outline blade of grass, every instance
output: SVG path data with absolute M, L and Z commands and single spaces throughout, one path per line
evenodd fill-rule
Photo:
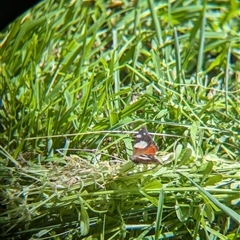
M 240 215 L 236 212 L 227 206 L 218 201 L 216 198 L 207 191 L 201 187 L 196 183 L 184 174 L 180 172 L 178 173 L 180 174 L 189 180 L 192 184 L 196 186 L 202 194 L 203 194 L 212 202 L 227 215 L 231 217 L 237 224 L 240 224 Z
M 161 25 L 160 25 L 157 13 L 155 9 L 153 0 L 148 0 L 148 2 L 150 10 L 154 25 L 156 33 L 157 39 L 159 46 L 162 46 L 163 42 L 162 32 Z
M 161 234 L 160 228 L 162 224 L 163 209 L 164 203 L 164 191 L 162 188 L 159 193 L 159 197 L 158 204 L 157 212 L 155 228 L 155 239 L 159 239 L 159 235 Z

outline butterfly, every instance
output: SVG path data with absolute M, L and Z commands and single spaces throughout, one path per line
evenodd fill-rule
M 132 161 L 136 163 L 151 164 L 151 163 L 160 164 L 160 161 L 155 157 L 157 150 L 158 152 L 158 147 L 151 136 L 150 135 L 147 130 L 146 127 L 141 127 L 135 137 L 133 155 L 130 157 Z

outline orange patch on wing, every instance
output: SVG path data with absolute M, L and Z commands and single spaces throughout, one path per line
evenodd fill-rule
M 155 156 L 155 155 L 158 150 L 158 149 L 156 145 L 152 143 L 152 144 L 143 149 L 139 148 L 134 148 L 134 155 L 143 155 L 141 154 L 148 155 Z

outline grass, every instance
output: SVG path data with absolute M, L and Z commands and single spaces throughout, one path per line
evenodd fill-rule
M 239 34 L 239 3 L 235 1 L 176 1 L 167 2 L 141 1 L 62 1 L 43 1 L 15 21 L 0 34 L 1 44 L 0 90 L 1 94 L 0 110 L 1 144 L 0 172 L 1 200 L 1 238 L 8 239 L 165 239 L 171 238 L 204 239 L 239 239 L 239 179 L 240 127 Z M 132 152 L 132 134 L 145 124 L 153 135 L 160 149 L 159 157 L 172 156 L 171 160 L 160 166 L 149 166 L 135 165 L 128 159 Z

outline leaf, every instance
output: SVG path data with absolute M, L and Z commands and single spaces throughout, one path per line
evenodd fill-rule
M 160 228 L 162 224 L 163 209 L 164 203 L 164 191 L 161 187 L 161 189 L 159 193 L 158 205 L 157 210 L 156 222 L 155 227 L 156 228 L 155 235 L 155 239 L 159 239 L 159 236 L 161 232 L 160 233 Z
M 190 134 L 191 136 L 192 142 L 195 148 L 196 148 L 196 139 L 198 132 L 198 131 L 200 124 L 199 122 L 195 121 L 191 126 L 190 130 Z
M 207 164 L 203 164 L 200 168 L 199 170 L 200 172 L 203 171 L 203 175 L 201 183 L 202 185 L 203 183 L 207 178 L 212 171 L 213 169 L 213 162 L 209 161 Z
M 81 234 L 82 236 L 86 236 L 88 234 L 90 226 L 89 223 L 90 223 L 89 216 L 85 208 L 84 207 L 83 203 L 81 203 L 81 225 L 80 223 L 81 229 Z
M 207 180 L 204 184 L 204 186 L 215 185 L 217 183 L 222 181 L 223 177 L 222 175 L 218 174 L 219 175 L 212 176 L 209 178 Z
M 206 203 L 204 207 L 204 210 L 209 221 L 211 223 L 214 221 L 215 217 L 214 211 L 209 203 Z
M 53 146 L 53 142 L 51 138 L 50 137 L 47 141 L 47 147 L 48 157 L 53 157 L 54 151 Z
M 143 107 L 146 103 L 146 99 L 144 98 L 142 98 L 132 104 L 127 106 L 122 110 L 120 114 L 120 118 L 124 118 L 129 116 L 133 113 L 134 113 L 138 110 L 143 108 Z
M 125 163 L 121 166 L 121 168 L 119 172 L 120 174 L 124 174 L 133 168 L 135 164 L 131 161 L 129 161 Z
M 111 111 L 109 112 L 110 118 L 110 122 L 111 126 L 114 126 L 119 120 L 119 116 L 117 112 Z
M 161 189 L 162 187 L 162 185 L 160 181 L 156 180 L 153 181 L 144 185 L 141 189 L 143 189 L 147 191 L 150 191 L 152 189 Z
M 178 168 L 179 167 L 186 164 L 190 159 L 190 158 L 192 154 L 192 150 L 189 148 L 185 148 L 187 149 L 183 149 L 182 153 L 181 151 L 180 159 L 180 163 L 178 164 Z
M 149 195 L 144 191 L 142 190 L 140 190 L 141 194 L 145 196 L 147 199 L 149 201 L 155 206 L 157 207 L 158 205 L 158 200 L 156 198 Z
M 175 158 L 177 161 L 182 151 L 183 146 L 181 145 L 183 144 L 178 144 L 175 151 Z
M 175 211 L 178 218 L 181 222 L 186 222 L 186 221 L 189 217 L 190 216 L 190 212 L 189 207 L 181 207 L 176 199 L 175 206 Z

